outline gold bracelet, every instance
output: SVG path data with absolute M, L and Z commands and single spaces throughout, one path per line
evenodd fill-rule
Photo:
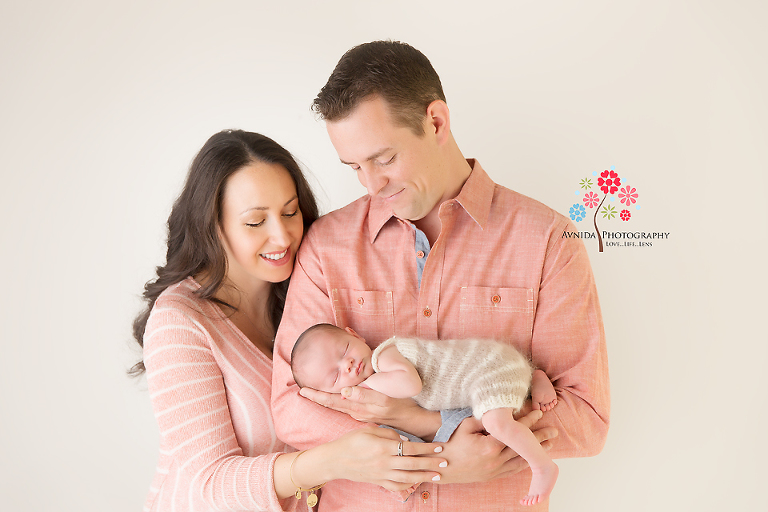
M 293 460 L 290 466 L 289 471 L 289 477 L 292 483 L 297 489 L 295 495 L 297 500 L 300 500 L 302 496 L 301 493 L 304 492 L 308 492 L 310 493 L 306 500 L 307 504 L 310 508 L 315 506 L 318 502 L 318 498 L 314 491 L 319 489 L 325 485 L 325 483 L 318 485 L 308 489 L 304 489 L 297 485 L 293 479 L 292 474 L 293 465 L 296 461 L 306 450 L 304 450 L 299 452 L 297 456 Z

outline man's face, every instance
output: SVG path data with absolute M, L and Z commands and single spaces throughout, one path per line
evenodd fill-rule
M 359 180 L 370 196 L 379 196 L 387 202 L 398 217 L 414 221 L 422 219 L 435 209 L 441 202 L 447 199 L 445 180 L 443 179 L 434 127 L 425 117 L 425 134 L 419 137 L 409 128 L 395 124 L 390 114 L 388 104 L 378 96 L 363 102 L 346 118 L 326 123 L 327 131 L 341 161 L 356 171 Z

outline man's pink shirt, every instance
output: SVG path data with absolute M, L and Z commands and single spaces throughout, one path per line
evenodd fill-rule
M 411 223 L 397 218 L 381 199 L 366 196 L 319 219 L 309 231 L 299 252 L 274 353 L 272 409 L 279 437 L 291 445 L 304 450 L 364 425 L 348 416 L 322 407 L 300 397 L 289 367 L 291 349 L 300 332 L 321 321 L 355 329 L 374 347 L 393 335 L 430 339 L 487 338 L 511 343 L 549 376 L 557 390 L 559 403 L 554 410 L 545 414 L 536 427 L 555 426 L 559 433 L 549 454 L 554 458 L 589 456 L 601 451 L 608 429 L 609 407 L 608 362 L 600 308 L 588 256 L 581 239 L 563 236 L 564 231 L 577 231 L 567 218 L 538 202 L 494 183 L 475 160 L 468 161 L 474 169 L 457 197 L 440 205 L 441 233 L 430 250 L 419 287 L 416 267 L 415 232 Z M 547 510 L 548 503 L 523 508 L 517 501 L 526 494 L 532 474 L 527 470 L 512 476 L 477 484 L 424 484 L 403 504 L 396 495 L 379 487 L 344 480 L 329 482 L 323 490 L 319 510 L 365 510 L 369 512 L 395 510 Z

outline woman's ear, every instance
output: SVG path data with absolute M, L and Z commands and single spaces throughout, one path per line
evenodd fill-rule
M 221 225 L 218 221 L 216 224 L 216 233 L 222 248 L 227 256 L 229 250 L 229 246 L 226 238 L 222 229 Z

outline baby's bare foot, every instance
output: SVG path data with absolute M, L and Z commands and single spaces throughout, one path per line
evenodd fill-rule
M 554 401 L 544 404 L 539 402 L 539 406 L 541 410 L 545 412 L 551 410 L 557 405 L 558 401 L 557 399 L 552 400 Z
M 528 494 L 524 498 L 519 501 L 523 506 L 531 506 L 547 499 L 551 493 L 553 489 L 559 473 L 559 469 L 555 462 L 551 462 L 542 467 L 532 468 L 533 475 Z
M 531 396 L 534 409 L 545 411 L 551 411 L 557 404 L 557 395 L 551 382 L 545 373 L 541 370 L 536 369 L 533 373 L 531 387 Z

